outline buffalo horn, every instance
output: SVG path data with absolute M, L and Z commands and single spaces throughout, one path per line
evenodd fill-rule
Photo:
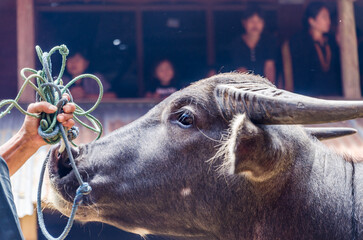
M 320 140 L 326 140 L 341 137 L 354 134 L 357 132 L 355 129 L 351 128 L 331 128 L 325 127 L 327 128 L 304 128 L 307 133 L 315 137 Z
M 257 87 L 242 87 L 239 85 L 227 85 L 221 84 L 216 87 L 214 92 L 217 103 L 224 117 L 231 118 L 237 113 L 246 113 L 254 123 L 263 124 L 315 124 L 341 121 L 363 117 L 363 101 L 347 101 L 325 100 L 309 97 L 293 93 L 270 86 L 264 85 Z

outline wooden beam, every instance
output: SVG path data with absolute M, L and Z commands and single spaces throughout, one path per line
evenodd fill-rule
M 354 6 L 353 4 L 354 0 L 337 0 L 338 6 L 339 21 L 340 41 L 340 49 L 341 67 L 343 86 L 343 90 L 345 98 L 351 98 L 356 99 L 361 97 L 360 78 L 358 60 L 358 54 L 357 41 L 355 20 L 354 13 Z
M 161 4 L 186 4 L 184 3 L 193 4 L 211 4 L 209 3 L 216 4 L 237 4 L 246 3 L 252 0 L 136 0 L 138 1 L 132 0 L 101 0 L 103 1 L 95 0 L 51 0 L 53 1 L 45 0 L 36 0 L 36 5 L 50 5 L 50 1 L 53 5 L 62 5 L 78 3 L 85 5 L 86 4 L 93 4 L 114 5 L 129 4 L 136 5 L 140 4 L 144 5 Z M 266 4 L 277 4 L 279 0 L 258 0 L 259 3 Z
M 187 4 L 183 5 L 127 5 L 63 5 L 55 7 L 47 6 L 36 6 L 36 9 L 40 12 L 110 12 L 131 11 L 142 11 L 140 12 L 149 11 L 200 11 L 205 10 L 206 7 L 203 5 L 194 5 Z
M 206 38 L 207 44 L 207 62 L 210 67 L 216 63 L 215 44 L 215 29 L 214 18 L 214 14 L 213 10 L 211 6 L 208 6 L 207 10 L 206 11 L 206 34 L 207 40 Z
M 16 0 L 17 16 L 17 69 L 19 73 L 22 68 L 26 67 L 35 68 L 35 42 L 34 37 L 35 33 L 34 26 L 34 4 L 33 0 Z M 34 90 L 29 87 L 25 89 L 25 90 L 20 101 L 23 102 L 30 102 L 34 101 Z M 23 79 L 18 74 L 18 91 L 23 83 Z
M 246 9 L 246 3 L 237 4 L 205 5 L 207 4 L 195 5 L 186 3 L 182 5 L 163 5 L 159 4 L 151 5 L 62 5 L 54 7 L 52 6 L 36 6 L 36 10 L 40 12 L 111 12 L 134 11 L 138 11 L 138 10 L 143 12 L 148 11 L 206 11 L 209 6 L 211 7 L 213 11 L 242 11 Z M 263 7 L 264 10 L 277 10 L 278 5 L 265 4 Z
M 139 92 L 138 90 L 139 97 L 143 97 L 144 91 L 144 80 L 143 82 L 144 76 L 144 53 L 143 32 L 143 21 L 142 12 L 141 10 L 137 10 L 135 15 L 136 21 L 136 42 L 137 62 L 137 74 L 138 84 Z

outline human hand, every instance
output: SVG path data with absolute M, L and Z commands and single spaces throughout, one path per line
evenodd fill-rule
M 26 116 L 20 131 L 19 132 L 21 137 L 30 141 L 31 141 L 34 147 L 38 148 L 41 146 L 46 145 L 46 143 L 38 133 L 38 129 L 40 120 L 41 119 L 29 116 Z M 69 103 L 62 107 L 64 112 L 57 116 L 57 121 L 61 123 L 64 127 L 71 128 L 75 123 L 73 119 L 73 113 L 76 108 L 73 103 Z M 39 114 L 42 112 L 49 113 L 54 113 L 57 109 L 57 107 L 47 102 L 36 102 L 38 103 L 33 103 L 29 105 L 27 111 L 31 113 Z M 63 96 L 70 100 L 69 94 L 65 94 Z

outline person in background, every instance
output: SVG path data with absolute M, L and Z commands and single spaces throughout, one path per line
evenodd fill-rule
M 175 74 L 175 70 L 173 65 L 170 60 L 166 59 L 161 60 L 157 62 L 157 63 L 153 69 L 153 78 L 150 82 L 150 86 L 146 94 L 147 99 L 148 98 L 155 98 L 162 99 L 167 97 L 178 90 L 178 88 L 176 85 Z
M 292 62 L 292 68 L 294 84 L 294 91 L 302 94 L 320 96 L 342 96 L 342 87 L 340 75 L 339 50 L 334 35 L 330 34 L 331 24 L 330 12 L 328 7 L 322 2 L 312 2 L 306 8 L 303 20 L 304 27 L 303 31 L 293 36 L 289 43 Z
M 86 73 L 90 73 L 87 71 L 90 63 L 85 52 L 77 51 L 68 56 L 66 64 L 66 73 L 63 79 L 65 85 L 74 78 L 80 75 Z M 77 81 L 70 87 L 70 90 L 74 99 L 79 100 L 92 99 L 92 100 L 97 98 L 99 93 L 99 87 L 96 81 L 90 78 L 84 78 Z M 104 93 L 103 95 L 103 99 L 112 99 L 116 98 L 116 94 L 111 91 L 111 86 L 109 82 L 99 73 L 93 74 L 98 77 L 101 81 L 103 86 Z
M 206 74 L 202 77 L 207 78 L 208 78 L 218 74 L 217 68 L 215 66 L 209 65 L 211 66 L 207 66 L 205 73 Z
M 360 73 L 361 87 L 361 93 L 363 97 L 363 41 L 361 41 L 358 46 L 358 53 L 359 69 Z
M 40 147 L 46 145 L 46 143 L 38 133 L 38 129 L 40 120 L 41 119 L 29 116 L 26 116 L 23 124 L 20 130 L 9 140 L 4 144 L 0 146 L 0 226 L 0 239 L 19 240 L 24 239 L 23 235 L 21 231 L 20 224 L 16 211 L 13 195 L 11 191 L 10 176 L 14 174 Z M 77 107 L 72 103 L 68 103 L 63 108 L 64 113 L 57 115 L 57 121 L 67 128 L 71 128 L 75 123 L 73 119 L 73 113 Z M 49 113 L 54 113 L 57 109 L 57 107 L 46 102 L 37 102 L 29 105 L 27 111 L 31 113 L 38 114 L 42 112 Z M 70 99 L 68 95 L 66 94 L 62 96 Z
M 363 97 L 363 40 L 361 35 L 361 31 L 358 29 L 357 28 L 357 32 L 358 42 L 357 40 L 358 48 L 358 53 L 359 69 L 360 75 L 361 93 Z
M 253 72 L 254 74 L 258 74 L 267 78 L 273 83 L 275 82 L 276 74 L 275 60 L 277 47 L 276 46 L 276 41 L 271 37 L 263 33 L 265 25 L 264 15 L 260 8 L 253 6 L 255 7 L 250 7 L 245 11 L 241 20 L 244 31 L 245 32 L 231 43 L 230 47 L 231 65 L 232 69 L 242 72 Z

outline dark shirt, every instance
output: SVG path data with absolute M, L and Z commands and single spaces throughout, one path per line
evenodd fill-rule
M 160 82 L 156 82 L 155 80 L 153 85 L 149 87 L 148 92 L 150 92 L 154 94 L 158 94 L 156 95 L 161 98 L 165 98 L 169 96 L 173 93 L 177 91 L 179 89 L 174 82 L 175 82 L 173 79 L 169 85 L 161 85 Z
M 259 41 L 254 49 L 250 49 L 243 40 L 240 36 L 233 41 L 230 45 L 230 49 L 231 63 L 230 65 L 232 70 L 235 70 L 241 67 L 243 67 L 252 72 L 259 75 L 264 76 L 264 68 L 266 60 L 275 60 L 276 56 L 276 41 L 271 37 L 265 35 L 261 35 L 261 37 Z
M 328 71 L 324 71 L 319 60 L 318 53 L 315 47 L 315 43 L 309 33 L 306 32 L 300 33 L 293 36 L 289 43 L 291 52 L 293 73 L 294 85 L 294 91 L 302 94 L 320 96 L 342 96 L 342 86 L 340 74 L 339 50 L 335 41 L 334 36 L 327 36 L 327 43 L 331 50 L 331 57 L 330 66 Z M 324 46 L 319 46 L 324 56 L 326 56 L 325 44 Z
M 13 240 L 24 239 L 23 235 L 21 231 L 19 219 L 18 220 L 16 209 L 13 198 L 8 167 L 4 159 L 0 157 L 0 239 L 9 240 Z

